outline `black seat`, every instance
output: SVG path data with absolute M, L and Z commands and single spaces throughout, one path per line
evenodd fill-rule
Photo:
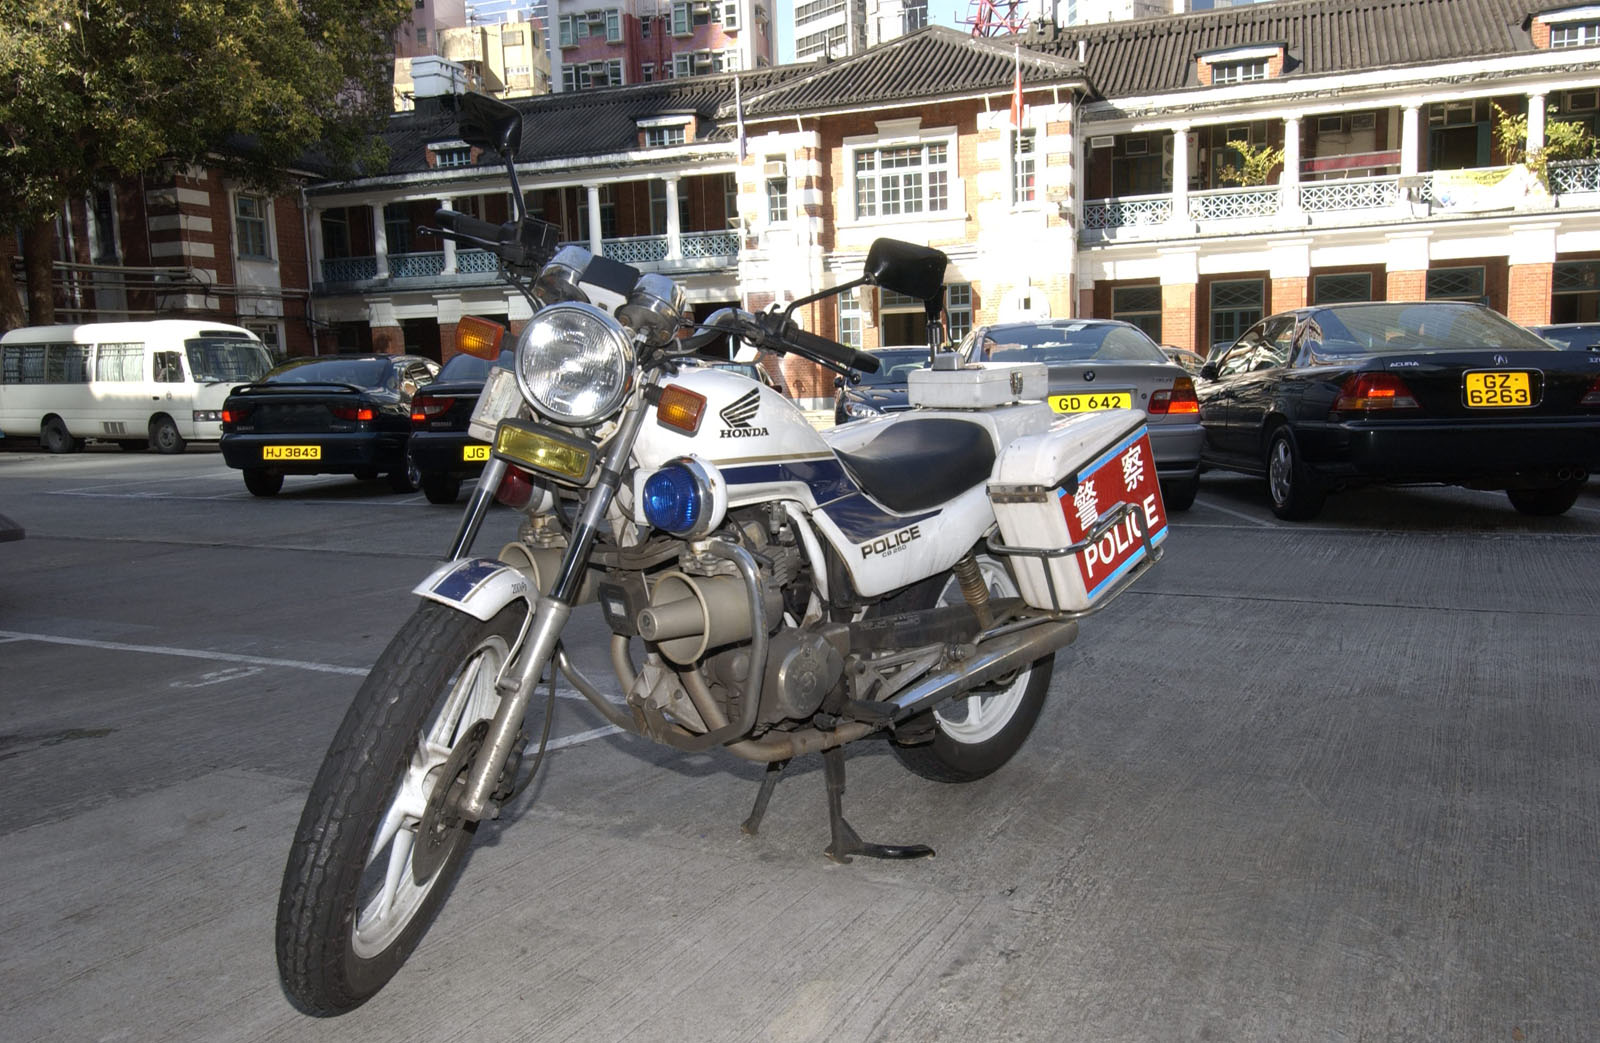
M 889 509 L 903 513 L 929 509 L 942 504 L 990 477 L 997 454 L 988 430 L 978 423 L 946 418 L 905 419 L 889 426 L 865 445 L 853 451 L 836 450 L 837 457 L 862 490 Z

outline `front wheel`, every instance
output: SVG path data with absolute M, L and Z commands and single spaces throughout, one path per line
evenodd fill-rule
M 514 603 L 487 623 L 431 601 L 418 609 L 381 654 L 344 718 L 310 792 L 287 862 L 278 909 L 276 947 L 280 977 L 289 999 L 303 1012 L 324 1017 L 350 1011 L 376 994 L 403 965 L 435 916 L 461 866 L 476 825 L 454 812 L 468 773 L 500 702 L 494 681 L 509 658 L 524 608 Z
M 285 482 L 282 472 L 261 468 L 248 468 L 243 471 L 243 477 L 246 488 L 253 495 L 259 497 L 271 497 L 277 495 Z
M 915 745 L 895 745 L 891 747 L 903 765 L 915 774 L 935 782 L 970 782 L 992 774 L 1012 758 L 1029 736 L 1041 710 L 1053 669 L 1053 653 L 1017 672 L 931 710 L 933 740 Z M 940 588 L 912 588 L 897 602 L 885 607 L 894 613 L 961 603 L 966 601 L 953 575 Z M 1018 597 L 1018 587 L 1003 562 L 984 554 L 976 559 L 991 598 Z M 922 591 L 933 592 L 933 598 L 917 595 Z M 923 604 L 910 604 L 911 599 L 922 600 Z
M 1509 500 L 1513 507 L 1521 513 L 1533 516 L 1551 517 L 1563 514 L 1573 507 L 1584 485 L 1584 481 L 1569 480 L 1555 485 L 1536 488 L 1513 488 L 1506 491 Z
M 187 443 L 180 433 L 175 423 L 170 417 L 160 416 L 151 421 L 149 428 L 149 445 L 161 454 L 179 454 L 185 451 Z
M 459 477 L 444 473 L 424 473 L 421 478 L 421 487 L 428 501 L 433 504 L 440 505 L 453 504 L 458 498 L 462 482 Z

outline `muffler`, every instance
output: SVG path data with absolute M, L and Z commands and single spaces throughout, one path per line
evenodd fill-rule
M 697 662 L 709 649 L 748 640 L 752 637 L 752 613 L 744 582 L 737 576 L 700 577 L 670 570 L 658 577 L 652 589 L 650 606 L 639 612 L 636 623 L 639 635 L 647 641 L 655 643 L 663 655 L 674 662 L 685 665 Z M 782 618 L 782 595 L 769 586 L 764 588 L 766 619 L 773 620 Z
M 885 702 L 894 720 L 900 721 L 937 706 L 945 700 L 1019 670 L 1073 642 L 1079 632 L 1076 620 L 1043 623 L 990 640 L 980 647 L 976 654 L 944 671 L 929 676 L 900 692 Z

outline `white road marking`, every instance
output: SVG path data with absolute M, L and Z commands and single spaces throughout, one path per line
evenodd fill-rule
M 1213 509 L 1239 519 L 1250 522 L 1258 527 L 1274 527 L 1272 523 L 1245 513 L 1226 508 L 1206 500 L 1197 500 L 1197 502 L 1209 509 Z

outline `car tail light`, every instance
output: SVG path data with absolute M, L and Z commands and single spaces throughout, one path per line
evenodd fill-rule
M 1198 401 L 1192 378 L 1186 377 L 1176 378 L 1171 389 L 1152 392 L 1149 399 L 1147 413 L 1155 415 L 1198 414 Z
M 1581 405 L 1591 406 L 1600 405 L 1600 378 L 1596 378 L 1591 384 L 1589 388 L 1580 401 Z
M 1381 372 L 1365 372 L 1352 375 L 1345 381 L 1333 408 L 1335 412 L 1373 412 L 1420 409 L 1419 404 L 1409 388 L 1401 378 L 1391 373 Z
M 430 418 L 446 412 L 455 403 L 453 398 L 420 395 L 414 398 L 411 409 L 411 422 L 416 423 L 424 423 Z
M 251 411 L 247 408 L 226 408 L 221 411 L 221 423 L 233 425 L 244 423 L 248 418 Z
M 353 406 L 336 406 L 331 408 L 332 415 L 337 419 L 348 421 L 372 421 L 375 416 L 374 410 L 370 407 L 363 406 L 359 407 Z

